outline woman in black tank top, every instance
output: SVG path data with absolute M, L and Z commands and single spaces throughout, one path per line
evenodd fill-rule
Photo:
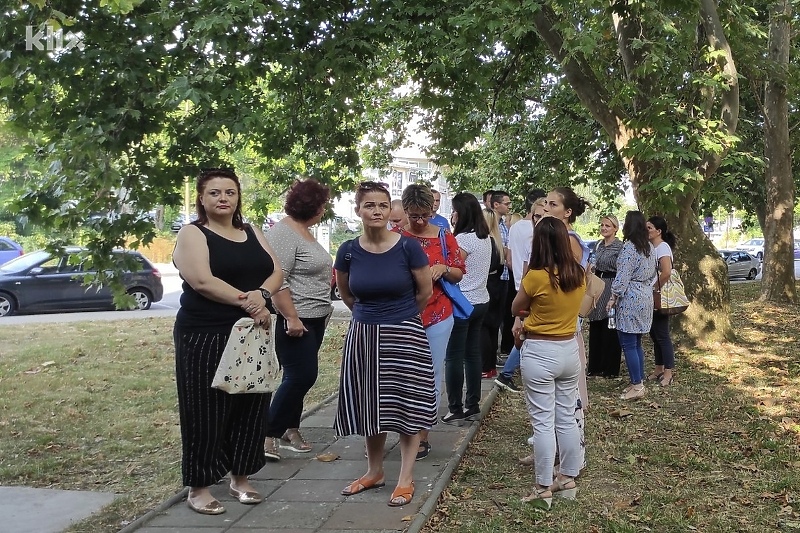
M 282 270 L 261 231 L 243 223 L 240 202 L 240 183 L 232 170 L 213 169 L 202 172 L 197 183 L 197 221 L 179 230 L 173 260 L 184 282 L 180 308 L 175 321 L 176 378 L 181 425 L 183 483 L 190 487 L 187 505 L 200 514 L 220 514 L 226 511 L 207 489 L 231 472 L 230 494 L 244 504 L 259 504 L 263 499 L 247 478 L 265 465 L 263 446 L 266 433 L 267 394 L 250 394 L 232 395 L 210 387 L 232 327 L 239 319 L 249 316 L 259 325 L 268 328 L 272 317 L 266 307 L 268 297 L 282 285 Z

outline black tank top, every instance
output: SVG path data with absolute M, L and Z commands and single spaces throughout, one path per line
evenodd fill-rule
M 247 238 L 244 242 L 236 242 L 220 236 L 202 225 L 195 224 L 205 234 L 209 253 L 210 270 L 213 275 L 243 292 L 257 289 L 274 272 L 274 264 L 271 257 L 263 247 L 249 226 L 244 227 Z M 209 299 L 200 294 L 184 281 L 182 285 L 183 293 L 180 299 L 181 307 L 177 313 L 176 326 L 186 329 L 201 329 L 207 332 L 229 332 L 238 319 L 250 316 L 239 307 L 218 302 Z

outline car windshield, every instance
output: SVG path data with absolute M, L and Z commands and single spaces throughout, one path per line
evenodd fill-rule
M 28 269 L 50 258 L 51 256 L 48 252 L 41 250 L 23 255 L 8 262 L 0 266 L 0 272 L 5 273 L 17 273 Z

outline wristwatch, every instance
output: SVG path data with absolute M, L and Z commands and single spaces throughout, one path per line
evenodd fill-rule
M 259 288 L 259 290 L 266 303 L 270 301 L 271 297 L 271 292 L 268 290 L 263 288 Z

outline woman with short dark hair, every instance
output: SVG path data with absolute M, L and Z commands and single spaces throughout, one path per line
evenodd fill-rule
M 286 215 L 265 234 L 279 260 L 284 274 L 284 282 L 272 299 L 276 311 L 275 348 L 283 373 L 282 382 L 273 395 L 269 411 L 267 435 L 263 451 L 268 460 L 280 460 L 278 446 L 300 453 L 310 452 L 312 447 L 300 434 L 299 427 L 305 396 L 317 379 L 319 350 L 323 341 L 326 325 L 332 311 L 330 292 L 332 260 L 327 250 L 317 240 L 309 229 L 319 223 L 325 214 L 330 197 L 330 189 L 312 178 L 295 182 L 287 193 L 284 208 Z
M 399 432 L 401 460 L 397 484 L 388 502 L 388 506 L 401 506 L 410 502 L 414 496 L 413 471 L 419 443 L 420 431 L 431 427 L 436 421 L 434 376 L 430 350 L 420 315 L 432 293 L 431 274 L 428 259 L 418 241 L 390 231 L 387 227 L 391 198 L 385 186 L 374 182 L 365 182 L 359 185 L 355 196 L 356 212 L 363 222 L 363 235 L 339 246 L 335 263 L 337 283 L 344 303 L 352 312 L 352 318 L 344 343 L 338 407 L 334 425 L 337 437 L 356 434 L 365 436 L 368 462 L 367 472 L 342 490 L 342 495 L 349 496 L 385 485 L 384 452 L 387 431 Z

